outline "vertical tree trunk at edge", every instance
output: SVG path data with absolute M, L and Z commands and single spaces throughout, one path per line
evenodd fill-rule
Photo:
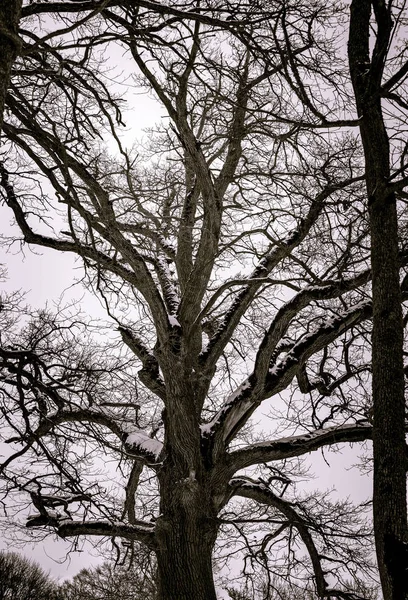
M 408 576 L 406 551 L 407 533 L 407 519 L 405 453 L 405 412 L 403 354 L 403 326 L 399 277 L 398 240 L 398 226 L 395 195 L 389 191 L 390 163 L 389 142 L 381 107 L 381 91 L 382 75 L 392 28 L 391 13 L 382 0 L 353 0 L 351 10 L 349 44 L 348 49 L 351 75 L 355 96 L 365 159 L 367 192 L 371 234 L 371 254 L 373 309 L 372 360 L 373 394 L 373 437 L 374 471 L 373 506 L 376 549 L 384 600 L 405 600 L 408 596 Z M 371 57 L 369 39 L 372 7 L 378 28 L 374 48 Z
M 373 503 L 375 535 L 378 561 L 385 599 L 400 600 L 408 597 L 408 574 L 404 546 L 407 528 L 406 507 L 405 428 L 405 410 L 402 353 L 402 321 L 400 296 L 399 292 L 397 246 L 397 220 L 394 200 L 386 198 L 382 201 L 373 202 L 370 212 L 370 220 L 372 235 L 373 303 L 373 389 L 374 413 L 373 442 L 374 460 L 374 486 Z
M 0 132 L 3 124 L 3 115 L 7 90 L 9 83 L 12 66 L 21 46 L 20 40 L 18 36 L 18 26 L 21 12 L 22 0 L 1 0 L 0 3 L 0 93 Z

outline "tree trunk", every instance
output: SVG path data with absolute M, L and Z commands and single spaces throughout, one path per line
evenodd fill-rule
M 398 226 L 395 194 L 389 191 L 390 165 L 390 149 L 381 106 L 381 93 L 382 75 L 392 28 L 390 9 L 380 0 L 352 0 L 351 11 L 349 45 L 348 49 L 351 74 L 360 124 L 360 132 L 364 150 L 369 214 L 370 219 L 373 313 L 372 356 L 373 402 L 373 437 L 374 471 L 373 506 L 376 549 L 384 600 L 403 600 L 407 599 L 408 573 L 408 563 L 405 548 L 408 530 L 407 525 L 405 435 L 405 410 L 403 356 L 403 326 L 399 277 L 398 240 Z M 371 58 L 369 41 L 371 12 L 373 6 L 378 29 Z
M 12 66 L 21 47 L 21 42 L 18 36 L 18 27 L 21 11 L 22 0 L 1 0 L 0 3 L 0 93 L 0 132 L 3 124 L 3 115 L 5 103 L 5 99 L 9 83 Z
M 185 515 L 169 519 L 161 518 L 157 523 L 157 530 L 158 548 L 157 552 L 159 587 L 159 600 L 216 600 L 216 595 L 213 577 L 212 554 L 215 536 L 209 535 L 208 525 L 194 515 Z
M 171 409 L 177 413 L 166 430 L 165 449 L 166 457 L 159 473 L 161 506 L 160 516 L 156 522 L 156 552 L 158 567 L 159 600 L 216 600 L 216 595 L 213 577 L 212 554 L 218 531 L 217 520 L 217 510 L 214 504 L 210 473 L 205 469 L 204 458 L 200 445 L 200 437 L 197 419 L 192 404 L 184 410 L 180 410 L 183 406 L 180 398 L 172 395 Z M 195 398 L 187 383 L 178 381 L 178 387 L 184 391 L 184 397 L 190 399 Z M 182 435 L 181 424 L 189 435 Z M 163 419 L 168 422 L 167 410 L 163 415 Z M 176 376 L 171 385 L 176 385 Z
M 373 497 L 374 525 L 377 557 L 385 600 L 401 600 L 408 597 L 408 568 L 405 546 L 407 527 L 405 435 L 405 410 L 402 350 L 402 320 L 398 273 L 397 220 L 395 198 L 375 199 L 370 209 L 370 219 L 372 234 L 373 306 L 373 414 L 374 491 Z

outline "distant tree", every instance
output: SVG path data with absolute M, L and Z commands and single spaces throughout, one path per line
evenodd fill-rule
M 231 587 L 227 587 L 227 592 L 232 600 L 319 600 L 319 597 L 313 589 L 306 589 L 302 586 L 290 585 L 272 580 L 265 583 L 257 581 L 255 585 L 253 581 L 250 586 L 238 589 Z M 348 593 L 358 598 L 364 598 L 364 600 L 378 600 L 379 596 L 379 585 L 369 585 L 366 583 L 357 583 L 357 585 L 352 584 L 348 585 Z
M 56 583 L 48 576 L 38 564 L 14 552 L 10 552 L 0 551 L 0 600 L 60 600 Z
M 16 235 L 5 243 L 74 254 L 83 262 L 85 284 L 105 306 L 110 324 L 96 323 L 72 307 L 62 311 L 23 311 L 12 298 L 4 297 L 0 314 L 0 402 L 2 437 L 6 450 L 0 470 L 6 507 L 20 516 L 31 503 L 26 525 L 34 531 L 51 531 L 63 538 L 90 537 L 120 539 L 125 553 L 141 545 L 156 556 L 159 600 L 216 600 L 214 573 L 235 557 L 241 557 L 244 576 L 272 575 L 312 590 L 320 598 L 356 599 L 353 583 L 371 574 L 371 531 L 361 508 L 319 492 L 305 494 L 301 486 L 306 471 L 302 461 L 309 453 L 372 439 L 370 342 L 372 318 L 370 232 L 372 224 L 366 189 L 372 192 L 371 165 L 356 99 L 353 54 L 349 65 L 344 47 L 351 22 L 347 5 L 319 0 L 236 3 L 66 0 L 62 2 L 32 2 L 22 8 L 21 33 L 25 46 L 15 65 L 7 99 L 1 179 L 3 201 L 16 223 Z M 406 104 L 402 92 L 408 70 L 404 34 L 406 6 L 389 5 L 394 19 L 380 73 L 389 78 L 380 89 L 387 96 L 392 158 L 383 174 L 392 199 L 393 224 L 399 223 L 399 246 L 389 228 L 393 253 L 393 301 L 399 306 L 408 297 L 406 196 L 407 178 Z M 157 98 L 164 118 L 136 150 L 126 149 L 121 137 L 124 79 L 112 87 L 118 69 L 105 58 L 113 49 L 125 58 L 127 79 Z M 401 407 L 401 319 L 397 310 L 396 352 L 399 457 L 405 416 Z M 373 416 L 388 445 L 393 434 Z M 390 337 L 387 309 L 374 297 L 375 311 L 382 305 Z M 116 143 L 116 152 L 109 154 L 103 143 Z M 392 93 L 397 74 L 400 94 Z M 396 476 L 400 488 L 403 460 Z M 385 38 L 378 22 L 379 44 Z M 405 541 L 403 520 L 399 542 Z
M 97 567 L 82 570 L 70 580 L 62 583 L 59 590 L 60 600 L 156 600 L 157 596 L 155 583 L 149 564 L 143 564 L 145 569 L 141 570 L 141 564 L 136 560 L 128 566 L 115 565 L 108 561 Z

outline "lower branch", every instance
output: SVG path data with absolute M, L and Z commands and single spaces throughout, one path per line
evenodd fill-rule
M 111 523 L 107 521 L 75 522 L 64 518 L 60 518 L 57 514 L 50 512 L 47 517 L 42 515 L 34 515 L 30 517 L 27 523 L 27 527 L 51 526 L 55 528 L 58 536 L 64 539 L 69 537 L 78 536 L 120 537 L 128 540 L 141 542 L 153 549 L 155 548 L 155 530 L 154 525 L 141 522 L 131 525 L 117 522 Z
M 245 478 L 235 478 L 230 481 L 230 486 L 232 489 L 232 495 L 236 495 L 254 500 L 259 503 L 274 507 L 282 513 L 286 518 L 297 530 L 309 554 L 312 563 L 314 574 L 317 593 L 320 598 L 335 598 L 345 600 L 363 600 L 365 599 L 353 593 L 329 588 L 321 562 L 321 556 L 316 546 L 305 519 L 301 517 L 295 509 L 290 503 L 275 495 L 265 484 L 258 481 L 249 480 L 246 476 Z

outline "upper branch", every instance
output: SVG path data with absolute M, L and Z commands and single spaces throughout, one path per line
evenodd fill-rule
M 300 222 L 296 229 L 289 233 L 283 242 L 278 245 L 274 244 L 261 260 L 252 273 L 248 278 L 248 284 L 236 296 L 213 337 L 211 338 L 207 347 L 201 355 L 201 362 L 203 370 L 212 373 L 216 363 L 221 355 L 233 332 L 258 292 L 259 288 L 266 282 L 265 278 L 287 257 L 301 244 L 317 221 L 323 209 L 325 200 L 337 190 L 342 189 L 362 179 L 358 177 L 327 186 L 323 191 L 318 194 L 311 204 L 307 215 Z
M 264 343 L 260 348 L 253 373 L 246 380 L 229 398 L 210 423 L 205 426 L 205 436 L 211 439 L 220 451 L 231 440 L 244 425 L 262 401 L 286 388 L 302 367 L 308 358 L 328 345 L 348 329 L 371 316 L 371 304 L 367 303 L 351 308 L 337 316 L 325 322 L 313 331 L 305 335 L 287 348 L 285 357 L 277 362 L 278 355 L 272 363 L 273 353 L 287 328 L 290 320 L 293 316 L 292 311 L 295 307 L 299 310 L 309 302 L 314 296 L 331 297 L 338 296 L 348 289 L 348 282 L 344 282 L 345 288 L 341 284 L 328 286 L 326 290 L 318 288 L 307 289 L 302 292 L 280 310 L 274 322 L 265 336 Z M 370 272 L 366 272 L 351 281 L 356 285 L 367 280 Z M 275 328 L 281 329 L 280 335 L 275 337 Z M 274 340 L 269 346 L 269 338 Z
M 138 373 L 139 378 L 145 386 L 158 396 L 164 401 L 166 400 L 166 387 L 160 375 L 158 362 L 156 358 L 130 330 L 124 327 L 119 327 L 119 331 L 124 342 L 140 360 L 142 363 L 143 367 Z
M 349 424 L 329 427 L 325 429 L 319 429 L 312 432 L 283 438 L 271 441 L 259 442 L 235 451 L 228 454 L 227 463 L 230 476 L 242 469 L 254 465 L 277 460 L 283 460 L 308 453 L 330 445 L 341 443 L 352 443 L 372 439 L 372 425 L 369 423 L 363 423 Z

